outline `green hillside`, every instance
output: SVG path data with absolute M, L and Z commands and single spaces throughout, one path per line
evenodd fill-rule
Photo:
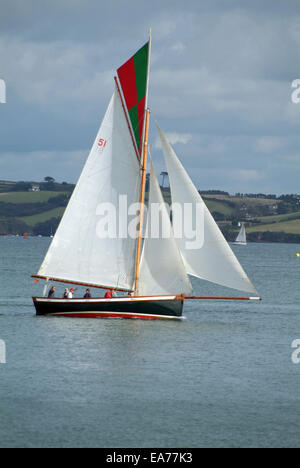
M 290 213 L 282 215 L 269 216 L 263 217 L 258 218 L 261 222 L 266 224 L 271 223 L 275 223 L 288 222 L 292 220 L 299 219 L 300 219 L 300 212 L 296 212 L 294 213 Z
M 51 235 L 55 230 L 62 216 L 71 195 L 74 186 L 67 184 L 50 184 L 41 183 L 42 190 L 36 191 L 31 191 L 31 183 L 6 184 L 2 182 L 0 186 L 3 190 L 0 194 L 0 234 L 24 234 L 22 233 Z M 19 190 L 28 185 L 30 188 L 26 190 Z
M 273 232 L 283 232 L 293 234 L 300 234 L 300 219 L 296 219 L 288 221 L 284 221 L 268 224 L 263 224 L 247 228 L 247 232 L 249 233 L 254 232 L 266 232 L 264 231 Z
M 211 213 L 220 213 L 224 215 L 226 217 L 231 217 L 233 213 L 235 208 L 230 206 L 227 204 L 221 201 L 215 200 L 205 199 L 205 202 L 207 206 Z
M 64 191 L 59 192 L 55 191 L 25 192 L 16 192 L 0 193 L 0 202 L 17 204 L 26 203 L 41 203 L 48 202 L 52 198 L 56 197 L 59 195 L 66 195 L 69 193 Z
M 300 242 L 300 195 L 284 195 L 280 197 L 264 195 L 240 195 L 232 196 L 224 192 L 210 191 L 201 193 L 205 203 L 228 240 L 234 240 L 239 230 L 238 226 L 241 221 L 245 223 L 249 241 L 296 242 Z M 40 191 L 32 192 L 32 182 L 10 182 L 0 181 L 0 234 L 34 234 L 49 235 L 55 232 L 69 200 L 74 186 L 66 183 L 60 184 L 53 182 L 49 183 L 45 182 L 39 183 Z M 171 204 L 171 196 L 169 187 L 162 190 L 165 201 Z
M 44 223 L 54 218 L 59 219 L 61 218 L 65 210 L 65 207 L 57 207 L 59 208 L 55 208 L 52 210 L 46 211 L 42 213 L 35 215 L 22 217 L 18 218 L 32 228 L 39 224 L 40 223 Z

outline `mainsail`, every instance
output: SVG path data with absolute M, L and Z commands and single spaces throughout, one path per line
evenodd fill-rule
M 224 237 L 209 211 L 203 201 L 199 193 L 160 128 L 158 127 L 159 132 L 168 172 L 171 187 L 172 203 L 184 205 L 187 204 L 194 206 L 199 205 L 203 210 L 202 234 L 203 240 L 201 248 L 195 249 L 188 248 L 188 240 L 184 235 L 180 238 L 176 238 L 180 250 L 185 263 L 188 274 L 198 277 L 205 280 L 231 288 L 256 294 L 257 292 Z M 176 209 L 173 214 L 173 221 L 176 226 Z
M 247 244 L 246 235 L 245 225 L 243 222 L 239 233 L 235 241 L 235 243 L 246 245 Z
M 150 188 L 146 233 L 141 262 L 139 288 L 138 295 L 142 296 L 180 294 L 190 294 L 192 289 L 181 255 L 174 237 L 168 211 L 164 202 L 154 168 L 152 163 L 151 167 Z M 159 220 L 157 215 L 159 212 Z
M 140 172 L 139 163 L 128 128 L 119 93 L 115 90 L 89 156 L 73 194 L 44 261 L 37 275 L 78 283 L 100 285 L 106 287 L 133 290 L 136 240 L 111 232 L 107 237 L 103 236 L 103 219 L 104 211 L 110 207 L 119 212 L 120 195 L 126 194 L 128 206 L 139 201 L 140 183 Z

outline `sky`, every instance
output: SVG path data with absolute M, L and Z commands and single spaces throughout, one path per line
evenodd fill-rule
M 76 182 L 88 155 L 114 89 L 115 70 L 137 51 L 148 39 L 148 28 L 152 28 L 152 47 L 149 92 L 149 106 L 151 110 L 150 139 L 152 157 L 158 173 L 165 169 L 155 125 L 155 120 L 168 136 L 176 152 L 199 190 L 216 189 L 236 193 L 300 193 L 300 103 L 292 103 L 293 81 L 300 78 L 300 0 L 185 0 L 0 0 L 0 79 L 6 83 L 6 103 L 0 103 L 0 180 L 42 180 L 48 175 L 59 181 Z

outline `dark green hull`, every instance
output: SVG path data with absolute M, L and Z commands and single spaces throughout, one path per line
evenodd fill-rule
M 184 301 L 184 297 L 180 296 L 156 296 L 154 297 L 145 297 L 102 299 L 104 298 L 82 299 L 63 299 L 33 298 L 36 314 L 40 316 L 45 315 L 66 316 L 70 317 L 101 318 L 109 317 L 120 318 L 140 318 L 144 319 L 173 318 L 181 318 L 182 316 Z

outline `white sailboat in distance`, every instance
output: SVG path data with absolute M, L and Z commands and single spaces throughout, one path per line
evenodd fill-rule
M 71 198 L 38 273 L 32 276 L 35 280 L 46 279 L 44 297 L 32 297 L 37 315 L 49 315 L 75 317 L 110 317 L 160 319 L 181 319 L 185 301 L 196 299 L 237 299 L 241 300 L 260 299 L 255 288 L 229 246 L 205 205 L 199 193 L 161 130 L 159 132 L 170 180 L 173 205 L 179 208 L 173 211 L 173 224 L 165 206 L 155 170 L 151 163 L 148 211 L 144 205 L 148 154 L 148 135 L 150 112 L 148 108 L 148 94 L 151 39 L 150 33 L 149 41 L 133 56 L 117 70 L 114 92 L 87 160 Z M 129 236 L 123 225 L 115 234 L 104 237 L 98 234 L 103 223 L 103 206 L 110 205 L 117 213 L 124 213 L 123 199 L 125 195 L 128 207 L 139 203 L 137 236 Z M 183 230 L 181 237 L 174 231 L 179 211 L 188 205 L 201 211 L 201 243 L 191 248 L 190 236 Z M 49 281 L 108 290 L 113 293 L 102 297 L 65 299 L 47 295 Z M 219 297 L 193 296 L 189 275 L 244 292 L 243 297 Z M 151 226 L 156 225 L 156 206 L 159 206 L 160 231 L 158 235 L 152 235 Z M 145 230 L 151 232 L 143 239 Z M 187 221 L 192 216 L 190 211 L 187 216 Z M 114 291 L 120 292 L 116 298 Z
M 243 223 L 241 223 L 241 228 L 237 237 L 234 243 L 234 245 L 238 245 L 245 246 L 247 245 L 246 233 L 245 224 Z

